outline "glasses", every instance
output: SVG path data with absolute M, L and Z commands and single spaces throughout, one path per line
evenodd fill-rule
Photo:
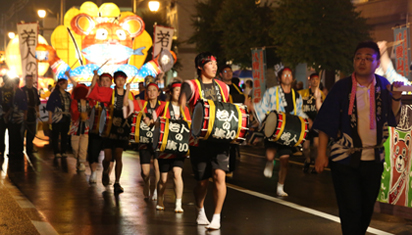
M 232 73 L 232 71 L 230 70 L 224 70 L 223 73 Z

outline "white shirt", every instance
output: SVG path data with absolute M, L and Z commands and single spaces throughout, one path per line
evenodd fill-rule
M 370 129 L 370 89 L 371 85 L 374 89 L 376 82 L 375 78 L 373 82 L 368 87 L 362 86 L 358 83 L 357 84 L 356 96 L 358 123 L 357 121 L 358 129 L 358 133 L 362 142 L 363 147 L 370 146 L 375 146 L 377 143 L 376 139 L 377 135 L 376 124 L 374 129 Z M 375 160 L 375 148 L 369 149 L 363 149 L 361 157 L 361 161 L 371 161 Z
M 180 115 L 180 107 L 178 106 L 172 105 L 175 117 L 175 119 L 179 119 Z

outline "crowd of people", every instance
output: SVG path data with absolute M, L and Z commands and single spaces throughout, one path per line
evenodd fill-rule
M 281 197 L 288 196 L 284 187 L 290 156 L 300 149 L 294 143 L 306 136 L 302 146 L 305 158 L 304 171 L 309 173 L 309 165 L 316 159 L 315 167 L 312 171 L 322 172 L 325 166 L 330 165 L 338 201 L 343 234 L 364 234 L 369 224 L 379 187 L 382 162 L 383 143 L 388 134 L 384 127 L 396 125 L 395 116 L 399 114 L 401 92 L 388 91 L 389 82 L 385 78 L 374 74 L 380 63 L 380 52 L 376 42 L 359 43 L 354 56 L 354 74 L 338 82 L 326 97 L 319 87 L 321 83 L 319 74 L 314 73 L 309 76 L 309 89 L 293 89 L 294 80 L 292 69 L 285 67 L 277 73 L 279 85 L 267 89 L 259 103 L 251 103 L 252 80 L 246 81 L 242 90 L 238 79 L 234 78 L 231 66 L 223 66 L 218 70 L 216 58 L 210 53 L 201 53 L 194 59 L 198 77 L 184 82 L 176 78 L 167 88 L 167 98 L 163 97 L 158 85 L 153 79 L 139 85 L 140 94 L 133 96 L 125 73 L 119 70 L 113 74 L 104 73 L 100 75 L 95 71 L 90 87 L 78 83 L 66 73 L 73 86 L 72 93 L 67 92 L 68 79 L 59 78 L 47 101 L 48 121 L 52 128 L 51 144 L 55 158 L 64 158 L 68 156 L 69 136 L 73 155 L 77 160 L 77 170 L 83 172 L 89 165 L 91 173 L 88 181 L 92 184 L 97 183 L 97 168 L 100 152 L 104 151 L 103 168 L 101 183 L 105 186 L 113 185 L 114 193 L 122 193 L 121 178 L 123 166 L 122 159 L 123 151 L 131 145 L 139 152 L 142 178 L 144 182 L 143 194 L 146 200 L 157 200 L 156 210 L 164 210 L 164 195 L 169 172 L 173 172 L 175 196 L 175 213 L 184 212 L 182 205 L 183 186 L 182 170 L 189 148 L 192 168 L 197 183 L 194 191 L 197 214 L 196 223 L 205 225 L 209 229 L 220 229 L 221 214 L 227 191 L 225 179 L 227 174 L 235 169 L 236 158 L 240 156 L 239 144 L 224 140 L 228 135 L 205 133 L 213 137 L 208 140 L 191 136 L 188 149 L 180 152 L 159 151 L 141 132 L 154 131 L 161 121 L 167 120 L 166 128 L 180 127 L 178 133 L 183 133 L 187 123 L 203 117 L 191 114 L 200 107 L 199 100 L 216 105 L 231 103 L 237 109 L 248 107 L 250 119 L 264 126 L 266 120 L 272 113 L 285 122 L 290 120 L 288 114 L 297 117 L 297 123 L 284 129 L 308 126 L 293 137 L 295 130 L 287 130 L 285 139 L 272 133 L 264 139 L 267 162 L 263 172 L 266 177 L 272 178 L 275 156 L 279 156 L 280 166 L 278 174 L 277 194 Z M 39 116 L 40 97 L 33 85 L 33 77 L 27 74 L 24 87 L 18 88 L 19 80 L 5 77 L 4 84 L 0 89 L 0 153 L 2 158 L 5 152 L 4 129 L 9 128 L 9 158 L 23 157 L 24 135 L 26 130 L 26 154 L 34 154 L 33 139 L 36 133 L 36 121 Z M 213 181 L 214 214 L 210 222 L 206 216 L 204 205 L 210 177 Z M 217 119 L 230 119 L 234 111 L 217 109 Z M 150 192 L 150 170 L 154 168 L 156 191 Z M 327 156 L 328 142 L 332 139 L 331 158 Z M 110 179 L 113 167 L 115 178 L 113 184 Z M 399 87 L 402 83 L 394 82 L 392 86 Z

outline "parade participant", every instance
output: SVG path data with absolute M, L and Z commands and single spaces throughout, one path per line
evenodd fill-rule
M 244 104 L 245 100 L 245 96 L 244 94 L 239 87 L 238 84 L 232 82 L 233 78 L 233 73 L 232 69 L 230 65 L 224 65 L 220 70 L 220 76 L 223 82 L 227 84 L 229 88 L 230 94 L 229 99 L 230 103 L 243 104 Z M 231 144 L 230 147 L 229 169 L 230 173 L 229 172 L 228 176 L 232 177 L 236 164 L 236 155 L 240 156 L 240 152 L 239 145 L 237 144 Z
M 75 80 L 71 78 L 69 71 L 66 71 L 65 75 L 67 76 L 73 85 L 72 96 L 71 95 L 72 100 L 70 110 L 72 121 L 71 127 L 69 133 L 71 136 L 71 144 L 73 152 L 74 157 L 77 161 L 76 167 L 79 172 L 85 171 L 85 164 L 87 156 L 87 152 L 89 139 L 89 119 L 90 107 L 89 103 L 86 99 L 89 89 L 83 84 L 78 84 Z
M 103 149 L 103 139 L 101 135 L 103 131 L 107 110 L 107 108 L 110 104 L 111 97 L 114 91 L 110 88 L 113 79 L 111 75 L 107 73 L 104 73 L 99 76 L 95 69 L 93 78 L 92 83 L 89 90 L 90 92 L 87 97 L 92 106 L 90 113 L 89 124 L 90 129 L 89 132 L 89 142 L 87 151 L 88 155 L 88 160 L 91 173 L 89 180 L 89 183 L 94 184 L 97 180 L 97 176 L 96 171 L 99 161 L 99 157 L 100 153 Z M 111 161 L 109 167 L 109 176 L 113 165 L 113 161 Z
M 401 103 L 401 92 L 389 91 L 390 85 L 386 79 L 374 73 L 380 62 L 380 53 L 377 44 L 373 42 L 363 42 L 358 44 L 354 54 L 353 64 L 354 70 L 352 75 L 339 81 L 335 84 L 323 103 L 312 128 L 319 131 L 319 143 L 318 156 L 315 162 L 316 171 L 321 172 L 329 163 L 338 204 L 342 231 L 344 235 L 365 234 L 370 222 L 380 187 L 385 152 L 383 145 L 389 134 L 387 126 L 397 126 L 395 116 L 399 115 Z M 327 154 L 327 145 L 331 137 L 333 141 L 329 162 Z M 394 82 L 393 87 L 400 87 L 403 82 Z
M 123 187 L 119 184 L 123 166 L 122 159 L 122 154 L 125 148 L 127 147 L 129 138 L 130 128 L 128 117 L 124 117 L 123 112 L 123 106 L 129 106 L 128 99 L 133 100 L 133 98 L 130 93 L 130 84 L 127 84 L 127 90 L 123 89 L 127 79 L 127 75 L 121 71 L 114 72 L 114 81 L 116 86 L 113 92 L 110 110 L 111 113 L 110 120 L 106 122 L 104 133 L 102 134 L 104 138 L 103 145 L 105 156 L 103 162 L 103 167 L 102 182 L 104 186 L 110 185 L 110 163 L 113 158 L 115 161 L 115 182 L 113 186 L 115 194 L 124 192 Z
M 309 83 L 310 85 L 309 89 L 306 89 L 298 91 L 302 97 L 303 103 L 303 107 L 302 105 L 303 110 L 311 121 L 312 122 L 315 120 L 317 113 L 320 108 L 325 97 L 323 93 L 319 88 L 320 81 L 319 74 L 314 73 L 309 76 Z M 313 145 L 313 156 L 317 156 L 318 138 L 318 133 L 311 129 L 309 132 L 303 145 L 303 153 L 305 157 L 305 163 L 304 161 L 303 172 L 308 173 L 311 162 L 311 142 Z M 312 173 L 317 173 L 313 167 Z
M 27 118 L 27 102 L 25 93 L 21 90 L 18 86 L 20 82 L 19 78 L 10 78 L 6 76 L 4 78 L 5 85 L 0 89 L 1 97 L 0 101 L 3 109 L 3 115 L 0 111 L 1 120 L 0 122 L 1 126 L 0 128 L 1 148 L 1 156 L 2 158 L 5 150 L 5 144 L 4 140 L 5 130 L 8 129 L 9 137 L 9 156 L 19 157 L 23 156 L 24 140 L 23 131 L 24 133 L 24 128 L 23 124 Z
M 57 82 L 57 84 L 55 88 L 51 94 L 47 102 L 46 109 L 49 114 L 49 122 L 52 126 L 52 141 L 53 151 L 56 158 L 67 157 L 66 150 L 67 152 L 68 133 L 70 126 L 70 112 L 71 98 L 69 93 L 65 91 L 68 85 L 68 81 L 64 78 L 60 78 Z M 59 150 L 59 148 L 59 138 L 61 142 Z
M 141 175 L 143 179 L 144 183 L 144 188 L 143 193 L 146 200 L 151 196 L 152 200 L 157 200 L 157 189 L 155 189 L 152 195 L 150 195 L 150 164 L 153 157 L 153 163 L 155 175 L 155 185 L 159 183 L 160 175 L 158 161 L 158 153 L 153 151 L 152 144 L 139 143 L 139 153 L 141 169 Z M 152 116 L 155 110 L 164 103 L 158 100 L 158 93 L 159 89 L 157 83 L 149 83 L 146 88 L 146 93 L 147 101 L 141 100 L 136 100 L 136 102 L 140 102 L 140 104 L 134 104 L 135 111 L 143 111 L 146 116 L 144 119 L 145 123 L 149 126 L 153 125 L 153 121 Z
M 34 150 L 33 147 L 33 142 L 35 135 L 37 131 L 36 119 L 39 118 L 39 109 L 40 101 L 38 93 L 36 88 L 33 87 L 33 76 L 31 75 L 26 75 L 25 80 L 26 85 L 20 89 L 26 94 L 28 108 L 27 113 L 27 119 L 24 129 L 25 127 L 26 133 L 26 153 L 28 154 L 32 154 Z
M 159 153 L 158 161 L 160 173 L 160 179 L 157 188 L 158 193 L 156 210 L 164 210 L 164 195 L 166 187 L 168 176 L 168 172 L 172 170 L 175 188 L 176 201 L 175 204 L 175 213 L 182 213 L 183 211 L 182 205 L 183 185 L 182 172 L 186 156 L 181 156 L 173 154 L 163 153 Z M 156 111 L 158 117 L 162 117 L 174 120 L 181 120 L 190 121 L 190 116 L 189 109 L 186 107 L 183 108 L 179 106 L 179 98 L 181 87 L 181 82 L 175 82 L 170 85 L 169 93 L 170 91 L 170 101 L 164 103 L 157 108 Z
M 195 200 L 197 211 L 197 224 L 206 224 L 208 229 L 220 229 L 221 213 L 227 190 L 226 186 L 225 177 L 228 171 L 229 151 L 229 144 L 225 142 L 224 143 L 203 141 L 199 140 L 198 146 L 190 146 L 191 163 L 197 184 L 194 190 Z M 217 71 L 217 63 L 216 59 L 211 53 L 203 52 L 196 56 L 195 61 L 195 66 L 197 70 L 198 79 L 188 80 L 182 85 L 181 94 L 179 101 L 180 105 L 183 106 L 187 103 L 192 111 L 199 98 L 222 102 L 227 102 L 229 97 L 229 89 L 226 84 L 218 80 L 214 79 Z M 213 192 L 214 198 L 214 213 L 211 223 L 207 219 L 204 208 L 204 203 L 207 193 L 208 182 L 211 176 L 214 182 Z
M 303 118 L 307 118 L 307 116 L 302 109 L 302 99 L 298 92 L 297 92 L 291 87 L 294 79 L 290 68 L 286 67 L 279 71 L 279 79 L 280 85 L 267 89 L 260 102 L 252 105 L 248 101 L 248 106 L 249 110 L 254 111 L 259 122 L 262 123 L 265 118 L 267 113 L 273 110 L 288 113 L 299 116 Z M 279 155 L 280 162 L 279 177 L 277 188 L 277 195 L 283 197 L 288 195 L 284 190 L 284 185 L 287 173 L 289 157 L 295 150 L 295 148 L 288 146 L 279 144 L 265 139 L 265 144 L 267 163 L 263 174 L 270 179 L 272 176 L 274 165 L 274 160 L 276 153 Z

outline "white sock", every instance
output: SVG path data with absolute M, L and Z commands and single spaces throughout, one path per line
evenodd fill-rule
M 198 212 L 197 220 L 196 221 L 198 225 L 208 225 L 211 223 L 208 220 L 206 215 L 205 212 L 204 208 L 196 208 Z
M 153 193 L 152 198 L 153 201 L 157 200 L 157 189 L 155 189 Z
M 274 165 L 273 163 L 275 162 L 271 161 L 267 161 L 264 171 L 264 173 L 265 177 L 270 178 L 272 177 Z
M 183 212 L 182 205 L 182 199 L 176 199 L 175 206 L 175 212 L 179 213 Z
M 215 230 L 220 229 L 220 221 L 221 217 L 220 214 L 214 214 L 211 222 L 208 226 L 205 227 L 208 229 Z
M 278 183 L 277 186 L 277 192 L 278 196 L 284 197 L 289 195 L 284 191 L 284 184 Z

